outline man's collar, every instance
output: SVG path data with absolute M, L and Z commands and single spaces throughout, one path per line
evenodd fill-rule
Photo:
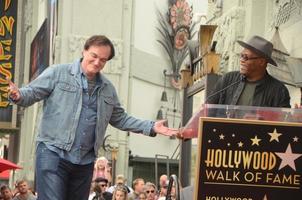
M 259 80 L 253 82 L 253 83 L 257 83 L 257 85 L 261 85 L 265 83 L 266 83 L 267 80 L 270 76 L 267 71 L 266 71 L 263 77 Z

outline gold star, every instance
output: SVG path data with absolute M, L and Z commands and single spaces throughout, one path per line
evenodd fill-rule
M 243 147 L 243 143 L 241 141 L 238 143 L 238 147 Z
M 220 140 L 224 140 L 225 136 L 222 134 L 220 134 L 219 137 Z
M 208 143 L 211 143 L 211 140 L 208 140 Z
M 274 140 L 278 142 L 279 142 L 279 138 L 282 134 L 277 132 L 276 127 L 272 133 L 267 133 L 271 136 L 270 141 L 271 142 Z
M 227 146 L 230 147 L 232 145 L 229 143 L 227 143 Z
M 298 142 L 299 139 L 296 135 L 293 139 L 294 142 Z
M 292 151 L 290 143 L 289 143 L 285 152 L 284 153 L 278 152 L 274 153 L 279 157 L 280 157 L 282 161 L 281 162 L 280 167 L 279 165 L 279 170 L 288 165 L 289 166 L 295 171 L 296 171 L 295 163 L 294 161 L 299 158 L 302 154 L 298 154 L 292 153 Z
M 258 139 L 256 134 L 255 138 L 251 138 L 252 144 L 252 146 L 255 145 L 259 146 L 259 141 L 260 143 L 261 139 Z
M 235 137 L 235 134 L 232 134 L 232 137 Z

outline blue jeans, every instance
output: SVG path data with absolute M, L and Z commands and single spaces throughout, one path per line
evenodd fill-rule
M 79 165 L 73 164 L 67 161 L 60 158 L 57 153 L 49 150 L 44 143 L 39 143 L 37 148 L 36 157 L 36 185 L 38 196 L 38 200 L 83 200 L 88 199 L 92 178 L 93 172 L 93 168 L 94 164 L 83 165 Z

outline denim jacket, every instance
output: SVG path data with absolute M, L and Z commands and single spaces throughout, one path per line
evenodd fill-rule
M 41 122 L 38 132 L 37 138 L 37 142 L 43 142 L 46 144 L 55 146 L 61 149 L 69 151 L 73 143 L 82 107 L 82 90 L 80 82 L 80 59 L 71 64 L 61 64 L 48 67 L 42 74 L 26 86 L 20 89 L 21 99 L 16 104 L 24 107 L 29 106 L 38 101 L 44 100 L 43 111 Z M 94 151 L 97 153 L 102 143 L 108 123 L 117 128 L 124 131 L 129 131 L 137 133 L 142 133 L 146 135 L 152 136 L 152 128 L 155 122 L 147 120 L 140 120 L 133 117 L 129 116 L 121 106 L 118 99 L 115 89 L 111 82 L 100 73 L 101 86 L 97 92 L 97 120 L 96 125 Z

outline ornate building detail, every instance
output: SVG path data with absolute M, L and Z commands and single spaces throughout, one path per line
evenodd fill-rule
M 276 28 L 273 37 L 271 40 L 272 44 L 273 42 L 274 50 L 272 56 L 275 61 L 277 62 L 278 66 L 279 67 L 275 67 L 270 65 L 269 64 L 268 69 L 269 73 L 278 79 L 281 80 L 287 84 L 292 85 L 297 87 L 301 87 L 302 83 L 302 79 L 300 77 L 301 71 L 302 59 L 293 57 L 290 56 L 281 39 L 278 28 Z
M 115 48 L 115 57 L 110 61 L 106 64 L 106 66 L 103 71 L 104 73 L 121 74 L 122 64 L 122 53 L 123 45 L 122 40 L 118 39 L 113 39 L 112 42 Z M 69 38 L 69 60 L 73 60 L 79 57 L 81 57 L 81 55 L 85 41 L 89 38 L 87 36 L 83 36 L 71 35 Z
M 217 53 L 221 53 L 221 68 L 225 71 L 231 71 L 236 70 L 239 65 L 238 53 L 239 53 L 238 45 L 236 43 L 237 39 L 242 39 L 244 35 L 245 23 L 244 24 L 245 16 L 245 12 L 243 8 L 239 7 L 233 9 L 221 16 L 217 22 L 218 27 L 215 33 L 214 38 L 215 41 L 219 41 L 216 47 Z
M 280 0 L 276 1 L 275 14 L 274 20 L 272 26 L 274 27 L 278 27 L 283 24 L 289 23 L 291 21 L 296 22 L 294 21 L 301 20 L 302 14 L 302 0 L 283 0 L 279 1 Z
M 273 44 L 274 48 L 272 55 L 273 59 L 275 60 L 278 65 L 278 67 L 273 66 L 269 65 L 268 70 L 272 75 L 280 80 L 281 80 L 286 83 L 290 83 L 293 84 L 291 80 L 293 80 L 292 76 L 290 72 L 290 67 L 288 66 L 287 59 L 289 56 L 289 54 L 282 41 L 280 36 L 278 28 L 277 29 L 276 27 L 275 32 L 271 40 L 272 44 Z
M 208 11 L 207 18 L 211 20 L 215 20 L 214 19 L 221 16 L 222 15 L 223 1 L 221 0 L 208 0 Z
M 188 54 L 188 47 L 187 49 L 188 40 L 192 39 L 194 33 L 192 32 L 196 24 L 192 22 L 193 13 L 193 9 L 186 0 L 168 0 L 168 9 L 166 12 L 162 12 L 158 11 L 158 19 L 159 25 L 157 29 L 161 37 L 156 41 L 160 44 L 167 54 L 171 65 L 171 69 L 173 74 L 177 75 L 184 61 Z M 173 76 L 172 79 L 176 79 Z
M 69 37 L 69 59 L 67 60 L 71 60 L 71 61 L 79 57 L 81 57 L 82 52 L 85 41 L 89 38 L 85 36 L 71 35 Z

